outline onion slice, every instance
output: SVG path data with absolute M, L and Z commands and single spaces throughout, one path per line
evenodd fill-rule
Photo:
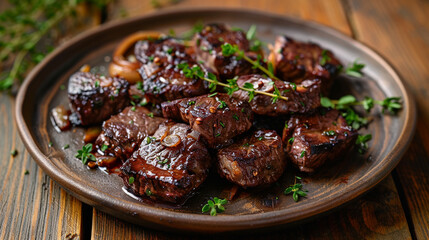
M 121 42 L 114 52 L 112 61 L 109 66 L 109 74 L 113 77 L 121 77 L 127 80 L 129 83 L 134 84 L 142 80 L 140 75 L 137 70 L 141 67 L 141 63 L 137 61 L 130 61 L 128 58 L 127 60 L 125 55 L 130 48 L 134 46 L 137 41 L 151 39 L 158 39 L 162 34 L 158 32 L 138 32 L 130 35 Z
M 171 134 L 173 135 L 169 135 L 164 138 L 161 143 L 163 143 L 161 144 L 167 147 L 175 147 L 179 145 L 181 141 L 181 138 L 177 135 Z

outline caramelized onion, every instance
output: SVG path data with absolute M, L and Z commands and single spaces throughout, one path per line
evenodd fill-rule
M 122 41 L 116 49 L 113 55 L 113 59 L 109 66 L 109 72 L 111 76 L 116 77 L 121 77 L 125 79 L 132 84 L 134 84 L 142 80 L 137 70 L 140 68 L 141 64 L 135 59 L 126 58 L 126 54 L 129 49 L 134 46 L 137 41 L 144 40 L 152 38 L 155 39 L 160 38 L 161 34 L 157 32 L 138 32 L 129 36 Z
M 98 166 L 103 167 L 113 167 L 117 164 L 118 160 L 116 157 L 110 156 L 97 156 L 97 162 Z
M 179 145 L 181 141 L 180 137 L 177 135 L 171 134 L 173 135 L 169 135 L 164 138 L 161 143 L 163 143 L 161 144 L 167 147 L 175 147 Z
M 89 127 L 85 132 L 84 138 L 84 142 L 87 143 L 94 142 L 97 138 L 101 132 L 101 127 Z
M 52 117 L 53 121 L 60 131 L 64 131 L 70 129 L 71 125 L 71 123 L 69 119 L 70 111 L 65 109 L 64 107 L 60 105 L 61 106 L 55 107 L 57 108 L 52 109 Z

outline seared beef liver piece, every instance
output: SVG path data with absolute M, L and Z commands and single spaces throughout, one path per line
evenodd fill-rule
M 248 130 L 252 125 L 253 116 L 249 103 L 232 98 L 226 94 L 218 93 L 214 96 L 208 95 L 200 96 L 195 98 L 181 99 L 170 102 L 166 102 L 162 104 L 163 116 L 166 118 L 171 118 L 177 120 L 181 120 L 190 124 L 191 128 L 201 133 L 210 148 L 219 148 L 231 144 L 233 140 L 232 138 Z
M 240 86 L 244 86 L 245 83 L 251 83 L 256 90 L 272 93 L 274 92 L 274 85 L 278 88 L 282 96 L 288 97 L 288 100 L 278 99 L 273 105 L 272 101 L 272 97 L 260 94 L 256 94 L 250 104 L 253 112 L 260 115 L 276 116 L 294 113 L 305 113 L 313 110 L 320 106 L 320 88 L 321 80 L 306 80 L 297 85 L 295 91 L 292 83 L 275 80 L 255 74 L 252 75 L 245 75 L 238 78 L 237 83 Z M 249 99 L 248 92 L 240 90 L 233 93 L 233 97 L 248 102 Z
M 303 172 L 313 172 L 318 168 L 328 162 L 336 159 L 340 157 L 352 148 L 358 133 L 347 125 L 346 121 L 337 110 L 331 110 L 324 114 L 316 114 L 309 116 L 293 116 L 288 123 L 288 127 L 284 129 L 283 136 L 283 142 L 286 146 L 287 153 L 292 162 Z
M 256 73 L 256 69 L 252 69 L 252 65 L 243 59 L 238 60 L 236 56 L 224 57 L 222 54 L 222 45 L 226 43 L 233 45 L 237 45 L 239 49 L 244 51 L 247 56 L 256 61 L 258 53 L 250 51 L 250 46 L 249 42 L 246 38 L 246 34 L 242 31 L 233 31 L 223 24 L 217 24 L 215 23 L 206 25 L 201 32 L 197 33 L 194 38 L 196 56 L 198 61 L 202 61 L 205 67 L 209 70 L 219 75 L 220 79 L 224 80 L 233 78 L 237 76 L 254 73 Z
M 192 54 L 192 48 L 186 47 L 179 41 L 171 38 L 165 38 L 152 41 L 147 40 L 138 42 L 135 47 L 135 54 L 137 59 L 142 62 L 142 66 L 139 71 L 143 80 L 142 89 L 149 101 L 153 103 L 159 103 L 186 97 L 190 97 L 202 95 L 208 92 L 208 83 L 198 78 L 187 78 L 179 68 L 177 64 L 186 63 L 191 67 L 197 64 Z
M 277 36 L 274 47 L 270 54 L 269 59 L 275 67 L 276 74 L 281 80 L 299 83 L 308 79 L 322 79 L 322 92 L 327 95 L 335 77 L 338 75 L 342 67 L 340 61 L 335 57 L 331 51 L 322 48 L 318 45 L 314 43 L 307 43 L 299 42 L 285 36 Z
M 236 141 L 233 145 L 219 150 L 217 154 L 218 162 L 218 171 L 221 176 L 238 185 L 245 188 L 267 185 L 277 181 L 278 179 L 283 173 L 287 162 L 282 143 L 281 138 L 274 130 L 257 130 Z
M 129 100 L 128 93 L 129 85 L 126 80 L 119 78 L 114 78 L 96 75 L 88 72 L 77 72 L 70 77 L 68 87 L 68 95 L 72 111 L 79 119 L 81 125 L 85 126 L 99 124 L 110 117 L 110 116 L 119 112 L 129 104 Z
M 123 162 L 125 162 L 139 146 L 142 140 L 147 136 L 153 135 L 160 125 L 167 120 L 159 117 L 151 117 L 150 111 L 144 107 L 130 107 L 132 106 L 126 108 L 120 113 L 111 117 L 111 118 L 103 123 L 102 131 L 95 143 L 98 154 L 97 158 L 102 156 L 111 157 L 115 157 Z M 107 145 L 107 149 L 104 151 L 101 150 L 103 145 Z
M 139 196 L 147 196 L 152 199 L 165 201 L 174 203 L 183 200 L 206 179 L 211 162 L 210 156 L 206 147 L 199 139 L 199 133 L 191 129 L 188 125 L 171 122 L 161 125 L 152 138 L 147 138 L 143 140 L 138 150 L 134 152 L 131 158 L 125 162 L 121 168 L 122 172 L 120 175 L 123 179 L 125 186 L 135 194 Z M 133 180 L 130 180 L 131 176 Z

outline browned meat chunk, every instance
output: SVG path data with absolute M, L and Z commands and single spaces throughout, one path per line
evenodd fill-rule
M 179 69 L 178 65 L 186 63 L 192 67 L 196 62 L 192 55 L 190 55 L 191 48 L 187 48 L 179 41 L 169 38 L 152 41 L 141 41 L 136 44 L 135 49 L 136 58 L 143 64 L 139 71 L 143 80 L 142 89 L 149 101 L 153 103 L 160 103 L 166 101 L 187 97 L 199 96 L 208 92 L 208 84 L 204 81 L 200 79 L 189 78 L 185 77 L 184 73 Z
M 228 145 L 232 143 L 232 138 L 246 131 L 252 126 L 253 115 L 248 103 L 230 97 L 226 94 L 216 93 L 218 94 L 207 95 L 185 99 L 180 99 L 175 101 L 162 103 L 162 108 L 164 117 L 177 120 L 181 120 L 190 124 L 191 128 L 199 132 L 204 137 L 207 142 L 209 147 L 213 148 L 217 148 Z
M 207 24 L 201 32 L 196 34 L 194 38 L 195 44 L 195 50 L 198 61 L 202 61 L 207 69 L 219 75 L 220 78 L 224 80 L 233 78 L 241 75 L 255 73 L 256 70 L 252 69 L 252 65 L 243 59 L 239 59 L 235 56 L 225 57 L 222 54 L 222 45 L 226 43 L 233 45 L 237 45 L 240 50 L 244 51 L 247 56 L 256 61 L 258 53 L 250 51 L 250 45 L 245 33 L 241 31 L 233 31 L 223 24 Z
M 272 97 L 260 94 L 256 94 L 252 101 L 250 101 L 250 105 L 254 113 L 262 115 L 275 116 L 283 115 L 293 113 L 305 113 L 313 110 L 320 106 L 320 80 L 306 80 L 297 85 L 287 82 L 273 80 L 269 78 L 255 74 L 253 75 L 247 75 L 239 77 L 237 84 L 242 87 L 243 87 L 245 83 L 251 83 L 255 89 L 261 91 L 269 93 L 274 93 L 275 87 L 280 91 L 281 95 L 287 97 L 289 100 L 278 99 L 274 104 Z M 248 92 L 240 90 L 233 93 L 233 97 L 247 102 L 249 99 Z
M 286 165 L 286 158 L 280 136 L 273 130 L 258 130 L 243 137 L 230 146 L 219 150 L 217 155 L 218 161 L 218 170 L 219 174 L 232 182 L 242 187 L 253 187 L 270 184 L 278 180 L 278 178 L 282 175 Z
M 337 110 L 329 110 L 325 115 L 317 114 L 309 116 L 295 116 L 290 119 L 283 133 L 283 141 L 287 146 L 287 153 L 292 162 L 303 172 L 313 172 L 324 164 L 335 159 L 349 150 L 357 137 L 357 132 L 347 125 L 346 121 Z
M 142 141 L 140 148 L 124 164 L 121 168 L 122 172 L 121 176 L 126 186 L 135 194 L 139 196 L 147 196 L 152 199 L 173 202 L 182 201 L 205 180 L 211 163 L 211 159 L 208 151 L 204 144 L 199 139 L 199 133 L 193 130 L 187 124 L 178 124 L 171 122 L 170 123 L 162 124 L 152 137 L 148 137 Z
M 331 87 L 333 80 L 341 70 L 342 66 L 338 59 L 333 54 L 331 51 L 323 49 L 318 45 L 314 43 L 307 43 L 299 42 L 285 36 L 279 36 L 276 40 L 275 45 L 269 57 L 269 59 L 275 67 L 276 74 L 281 80 L 299 83 L 308 79 L 322 79 L 322 92 L 326 95 Z
M 139 146 L 142 140 L 147 136 L 153 135 L 158 128 L 160 124 L 166 121 L 166 119 L 158 117 L 154 117 L 149 110 L 143 107 L 127 107 L 120 113 L 111 117 L 111 118 L 103 123 L 102 130 L 96 141 L 96 148 L 99 156 L 114 157 L 122 161 L 126 161 Z
M 68 96 L 73 114 L 77 115 L 81 125 L 85 126 L 99 124 L 110 117 L 111 115 L 116 114 L 129 104 L 129 100 L 128 93 L 129 85 L 127 81 L 123 79 L 100 76 L 87 72 L 77 72 L 70 77 L 68 87 Z

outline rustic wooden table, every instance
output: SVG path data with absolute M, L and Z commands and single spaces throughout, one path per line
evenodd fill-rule
M 384 0 L 370 1 L 348 0 L 289 0 L 277 1 L 251 0 L 247 1 L 233 0 L 200 1 L 196 0 L 171 1 L 161 0 L 161 8 L 191 7 L 198 6 L 235 7 L 249 8 L 311 20 L 330 26 L 370 46 L 387 58 L 400 73 L 415 97 L 418 109 L 417 131 L 410 148 L 396 169 L 384 180 L 367 194 L 338 210 L 307 223 L 287 228 L 279 232 L 259 233 L 244 237 L 261 239 L 274 238 L 282 239 L 290 237 L 297 239 L 317 238 L 338 239 L 429 239 L 429 130 L 426 125 L 429 121 L 429 39 L 429 0 Z M 28 154 L 18 134 L 14 119 L 15 98 L 6 94 L 0 94 L 0 239 L 177 239 L 187 239 L 196 237 L 156 231 L 130 224 L 92 208 L 74 198 L 44 174 Z M 125 17 L 140 15 L 157 10 L 153 1 L 118 0 L 106 9 L 103 19 L 109 21 Z M 11 149 L 17 149 L 19 153 L 14 159 L 10 155 Z

